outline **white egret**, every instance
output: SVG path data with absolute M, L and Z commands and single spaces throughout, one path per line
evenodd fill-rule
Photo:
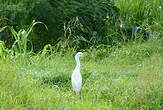
M 80 61 L 79 57 L 84 55 L 84 53 L 80 52 L 79 52 L 75 55 L 76 65 L 76 66 L 73 72 L 71 77 L 71 81 L 73 89 L 76 93 L 80 94 L 80 92 L 82 85 L 82 76 L 80 72 Z

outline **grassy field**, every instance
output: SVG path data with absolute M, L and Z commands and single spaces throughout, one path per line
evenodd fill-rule
M 163 50 L 163 39 L 155 41 L 149 41 L 145 43 L 132 43 L 125 45 L 120 48 L 114 47 L 114 49 L 109 49 L 113 51 L 105 51 L 105 56 L 100 54 L 100 50 L 91 50 L 87 52 L 87 56 L 81 58 L 81 64 L 82 70 L 81 70 L 83 77 L 82 99 L 72 91 L 71 87 L 70 78 L 72 71 L 75 66 L 75 62 L 73 57 L 74 53 L 62 55 L 62 56 L 57 53 L 54 54 L 49 57 L 34 56 L 30 56 L 14 58 L 7 60 L 0 60 L 0 109 L 3 110 L 161 110 L 163 107 Z
M 12 7 L 8 14 L 4 10 L 4 16 L 0 16 L 1 23 L 0 32 L 8 29 L 14 39 L 8 39 L 10 45 L 4 41 L 0 41 L 0 110 L 163 110 L 163 39 L 162 37 L 163 33 L 162 29 L 163 25 L 162 19 L 163 15 L 163 4 L 162 0 L 115 0 L 115 6 L 119 9 L 118 20 L 114 23 L 108 22 L 107 19 L 111 19 L 108 15 L 106 16 L 103 9 L 108 9 L 108 7 L 97 7 L 98 3 L 103 3 L 103 1 L 91 0 L 95 5 L 90 6 L 88 9 L 96 11 L 88 12 L 82 8 L 83 14 L 86 18 L 92 20 L 91 16 L 86 16 L 91 14 L 94 16 L 97 12 L 97 17 L 94 17 L 95 21 L 102 20 L 87 27 L 83 28 L 79 31 L 77 26 L 73 23 L 73 19 L 69 21 L 70 25 L 65 26 L 65 20 L 62 21 L 63 18 L 71 17 L 76 15 L 72 15 L 76 10 L 75 0 L 70 0 L 70 5 L 64 5 L 69 2 L 64 0 L 56 2 L 62 6 L 58 9 L 56 6 L 50 7 L 50 0 L 39 0 L 35 7 L 30 5 L 26 6 L 26 0 L 17 0 L 21 3 L 14 3 L 14 0 L 6 0 L 2 5 L 8 8 Z M 64 38 L 57 43 L 44 45 L 45 42 L 40 45 L 45 47 L 38 54 L 32 52 L 38 50 L 32 47 L 37 45 L 37 42 L 33 45 L 28 44 L 31 37 L 37 33 L 29 34 L 33 32 L 33 27 L 37 24 L 42 24 L 45 26 L 39 27 L 44 29 L 48 27 L 46 38 L 48 40 L 52 34 L 55 37 L 58 30 L 64 31 L 64 36 L 57 35 L 59 37 Z M 81 58 L 81 72 L 83 77 L 82 98 L 72 91 L 70 77 L 75 66 L 74 55 L 77 53 L 73 50 L 80 49 L 81 44 L 86 47 L 81 51 L 86 52 L 86 56 Z M 32 20 L 27 12 L 32 13 L 42 20 L 38 22 L 33 21 L 31 25 L 24 24 L 27 18 L 31 21 Z M 5 23 L 1 20 L 8 18 L 8 16 L 12 16 L 7 20 L 13 22 L 12 24 L 16 26 L 15 23 L 20 26 L 18 29 L 8 26 L 8 23 Z M 98 27 L 105 20 L 106 28 L 103 25 L 100 32 L 99 29 L 94 29 L 99 33 L 94 37 L 93 32 L 95 31 L 90 28 Z M 92 38 L 87 39 L 80 38 L 80 31 L 91 35 Z M 140 30 L 133 36 L 132 29 L 136 26 L 140 26 Z M 38 30 L 39 40 L 41 40 L 41 34 L 46 30 Z M 20 13 L 23 19 L 16 19 L 16 15 Z M 17 5 L 23 6 L 22 10 L 14 10 L 17 9 Z M 57 13 L 62 13 L 62 10 L 66 12 L 59 17 Z M 66 9 L 70 9 L 74 6 L 73 10 L 65 11 Z M 37 13 L 37 7 L 42 7 Z M 23 17 L 21 12 L 25 13 L 26 17 Z M 107 34 L 103 36 L 104 29 Z M 64 29 L 62 29 L 63 25 L 59 25 L 64 23 Z M 35 2 L 31 2 L 34 6 Z M 23 10 L 27 8 L 26 12 Z M 87 19 L 84 24 L 88 22 Z M 20 24 L 24 25 L 22 28 Z M 38 4 L 39 2 L 44 5 Z M 84 49 L 91 47 L 90 49 Z M 2 13 L 5 8 L 1 11 Z M 13 6 L 11 5 L 13 1 Z

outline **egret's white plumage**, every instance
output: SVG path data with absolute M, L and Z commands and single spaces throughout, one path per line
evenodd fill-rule
M 82 52 L 78 52 L 75 56 L 76 64 L 76 66 L 73 72 L 71 77 L 71 81 L 73 89 L 76 93 L 80 93 L 80 92 L 82 85 L 82 77 L 80 71 L 80 61 L 79 57 L 83 55 L 83 53 Z

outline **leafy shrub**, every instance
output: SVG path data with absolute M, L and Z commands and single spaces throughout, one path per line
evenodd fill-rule
M 91 47 L 92 46 L 96 47 L 97 45 L 106 44 L 113 45 L 120 41 L 127 41 L 131 39 L 132 33 L 131 35 L 132 28 L 136 26 L 140 26 L 142 30 L 138 36 L 136 36 L 135 40 L 142 40 L 146 39 L 147 33 L 150 32 L 155 36 L 162 36 L 162 15 L 163 17 L 162 10 L 163 5 L 161 0 L 154 0 L 156 1 L 148 0 L 102 0 L 58 0 L 60 1 L 54 0 L 31 0 L 33 1 L 27 0 L 1 0 L 0 9 L 2 13 L 0 13 L 0 26 L 2 27 L 8 25 L 13 26 L 15 30 L 19 30 L 23 27 L 28 27 L 28 24 L 34 19 L 38 21 L 44 22 L 48 27 L 49 31 L 45 31 L 45 28 L 42 26 L 36 27 L 33 33 L 30 38 L 35 44 L 34 50 L 41 49 L 44 45 L 49 44 L 57 44 L 60 49 L 58 50 L 67 50 L 68 47 L 74 48 L 74 46 L 76 51 L 77 50 Z M 6 41 L 11 41 L 11 37 L 7 37 L 4 35 Z M 9 33 L 8 31 L 4 33 Z M 8 36 L 11 34 L 6 34 Z
M 18 25 L 22 27 L 22 26 L 27 25 L 31 22 L 31 19 L 35 19 L 39 21 L 43 21 L 48 27 L 49 29 L 48 33 L 42 26 L 35 28 L 36 35 L 32 37 L 36 37 L 39 35 L 38 39 L 44 39 L 44 41 L 49 41 L 51 44 L 51 42 L 56 43 L 56 39 L 60 37 L 65 37 L 65 34 L 64 23 L 66 27 L 67 26 L 69 25 L 69 29 L 71 29 L 72 33 L 71 35 L 75 36 L 77 35 L 82 36 L 88 40 L 89 40 L 93 37 L 101 36 L 105 36 L 107 33 L 107 23 L 114 24 L 116 20 L 118 17 L 118 9 L 114 6 L 114 2 L 111 0 L 71 0 L 67 1 L 63 0 L 58 1 L 54 0 L 36 0 L 32 1 L 24 0 L 19 0 L 15 1 L 3 1 L 3 6 L 5 6 L 2 10 L 8 12 L 3 14 L 3 16 L 9 18 L 7 19 L 11 20 L 11 24 L 9 25 L 13 25 L 17 27 Z M 74 20 L 77 16 L 78 20 L 78 21 Z M 82 44 L 83 47 L 86 44 Z M 51 41 L 50 42 L 51 39 L 55 39 Z M 10 8 L 7 7 L 12 7 Z
M 32 31 L 35 25 L 38 24 L 44 24 L 41 22 L 37 22 L 33 21 L 31 25 L 26 29 L 28 30 L 20 29 L 17 33 L 16 30 L 12 27 L 10 27 L 11 32 L 15 40 L 14 44 L 12 46 L 13 51 L 14 50 L 13 52 L 16 53 L 21 53 L 26 54 L 28 47 L 27 49 L 27 44 L 29 35 Z M 47 28 L 45 24 L 44 26 Z

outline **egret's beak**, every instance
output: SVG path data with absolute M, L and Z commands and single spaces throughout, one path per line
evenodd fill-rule
M 87 53 L 83 53 L 82 56 L 87 56 Z
M 84 52 L 82 55 L 81 53 L 81 56 L 85 56 Z

